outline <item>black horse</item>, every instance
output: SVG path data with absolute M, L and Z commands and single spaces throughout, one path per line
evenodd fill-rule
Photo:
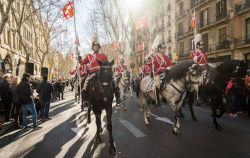
M 231 77 L 232 77 L 236 78 L 236 82 L 241 82 L 242 78 L 246 75 L 246 69 L 247 71 L 246 63 L 243 61 L 231 60 L 230 61 L 226 61 L 217 66 L 217 67 L 213 68 L 207 65 L 208 83 L 199 88 L 201 89 L 203 94 L 207 94 L 205 96 L 201 96 L 204 101 L 209 100 L 211 100 L 207 103 L 210 105 L 212 109 L 212 113 L 213 121 L 214 125 L 217 130 L 222 130 L 222 127 L 218 124 L 217 119 L 221 117 L 225 112 L 225 105 L 223 102 L 224 94 L 227 83 Z M 192 117 L 193 121 L 197 121 L 197 119 L 195 115 L 194 114 L 193 108 L 194 98 L 195 94 L 191 92 L 187 92 L 187 96 L 186 97 Z M 208 98 L 203 98 L 206 97 Z
M 106 62 L 102 62 L 98 61 L 99 65 L 100 65 L 100 69 L 96 74 L 95 76 L 89 84 L 88 93 L 88 100 L 91 106 L 89 107 L 88 112 L 88 120 L 90 124 L 90 113 L 91 109 L 93 110 L 96 120 L 97 131 L 96 132 L 96 139 L 100 144 L 102 141 L 100 135 L 101 132 L 102 134 L 101 120 L 101 116 L 103 108 L 106 112 L 107 116 L 107 127 L 109 134 L 110 152 L 111 156 L 116 154 L 116 148 L 114 142 L 112 131 L 112 119 L 111 121 L 112 115 L 112 107 L 113 97 L 112 76 L 112 66 L 114 63 L 114 61 L 110 62 L 112 63 Z

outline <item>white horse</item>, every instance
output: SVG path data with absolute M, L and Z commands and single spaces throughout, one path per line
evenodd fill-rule
M 120 91 L 120 97 L 122 102 L 121 104 L 124 110 L 126 111 L 126 108 L 125 103 L 128 99 L 128 98 L 132 96 L 131 78 L 130 73 L 129 71 L 124 71 L 122 74 L 122 75 L 119 80 L 120 81 L 116 81 L 118 82 L 118 86 Z
M 186 86 L 191 86 L 189 87 L 193 90 L 197 90 L 198 85 L 202 84 L 204 81 L 204 77 L 203 79 L 201 68 L 200 66 L 189 61 L 185 61 L 177 65 L 172 69 L 170 71 L 167 77 L 167 80 L 161 92 L 162 95 L 167 102 L 168 105 L 173 109 L 174 113 L 174 118 L 173 133 L 175 134 L 179 134 L 180 132 L 180 119 L 178 114 L 181 106 L 186 95 Z M 149 125 L 149 121 L 151 112 L 150 109 L 149 105 L 153 103 L 156 99 L 156 97 L 154 89 L 155 89 L 154 82 L 153 78 L 150 76 L 145 76 L 141 81 L 139 91 L 139 103 L 142 107 L 144 112 L 144 120 L 146 125 Z

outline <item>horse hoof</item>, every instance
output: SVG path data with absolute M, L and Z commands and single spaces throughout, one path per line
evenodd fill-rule
M 110 148 L 110 152 L 109 150 L 110 155 L 114 156 L 115 154 L 116 156 L 116 149 L 114 145 L 113 144 Z
M 218 125 L 215 127 L 217 131 L 222 131 L 224 129 L 219 125 Z

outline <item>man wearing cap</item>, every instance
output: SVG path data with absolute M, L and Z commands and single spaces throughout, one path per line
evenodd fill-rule
M 87 100 L 87 91 L 89 83 L 95 75 L 98 70 L 100 69 L 100 64 L 99 66 L 98 61 L 103 62 L 108 62 L 108 59 L 105 54 L 101 53 L 100 50 L 101 46 L 98 42 L 94 41 L 92 44 L 92 48 L 93 52 L 90 54 L 89 54 L 82 60 L 81 65 L 85 65 L 87 66 L 89 71 L 88 72 L 88 76 L 85 81 L 84 84 L 82 92 L 82 96 L 84 100 Z M 113 91 L 115 94 L 117 104 L 120 104 L 121 102 L 119 91 L 119 90 L 115 84 L 116 83 L 112 82 L 113 84 Z
M 202 49 L 204 49 L 204 44 L 201 38 L 201 35 L 199 34 L 197 35 L 196 36 L 194 40 L 196 49 L 196 50 L 191 52 L 190 57 L 191 60 L 203 67 L 207 64 L 207 57 L 206 52 Z
M 168 56 L 165 54 L 166 48 L 165 44 L 164 43 L 157 45 L 157 53 L 158 54 L 154 55 L 152 63 L 153 63 L 154 73 L 155 78 L 156 92 L 157 96 L 158 106 L 160 106 L 160 99 L 159 94 L 160 96 L 160 90 L 162 87 L 164 83 L 163 80 L 165 76 L 166 72 L 170 70 L 172 66 L 172 63 Z

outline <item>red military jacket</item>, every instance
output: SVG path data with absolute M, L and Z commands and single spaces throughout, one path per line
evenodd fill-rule
M 207 56 L 205 52 L 203 50 L 203 52 L 200 50 L 195 50 L 197 51 L 192 51 L 190 57 L 191 60 L 200 65 L 206 65 L 207 63 Z
M 156 54 L 154 57 L 154 63 L 153 61 L 154 65 L 155 75 L 158 75 L 165 72 L 168 67 L 170 67 L 168 68 L 172 67 L 172 63 L 171 61 L 168 57 L 168 56 L 164 54 L 165 55 L 160 54 Z
M 87 66 L 88 69 L 90 73 L 94 73 L 98 71 L 100 68 L 99 63 L 98 65 L 97 59 L 102 62 L 107 62 L 108 60 L 105 54 L 101 53 L 96 53 L 92 52 L 94 53 L 89 54 L 82 60 L 81 64 Z
M 81 65 L 79 69 L 80 73 L 81 78 L 82 77 L 87 75 L 88 71 L 87 70 L 87 66 L 85 65 Z M 76 72 L 77 74 L 76 69 L 74 69 L 69 72 L 71 75 L 77 75 Z
M 126 69 L 128 69 L 126 65 L 120 63 L 120 65 L 119 63 L 115 70 L 117 74 L 118 75 L 123 74 L 121 73 L 128 70 Z
M 150 65 L 151 64 L 147 65 L 144 65 L 143 68 L 143 74 L 147 75 L 151 73 L 152 71 L 152 64 Z

